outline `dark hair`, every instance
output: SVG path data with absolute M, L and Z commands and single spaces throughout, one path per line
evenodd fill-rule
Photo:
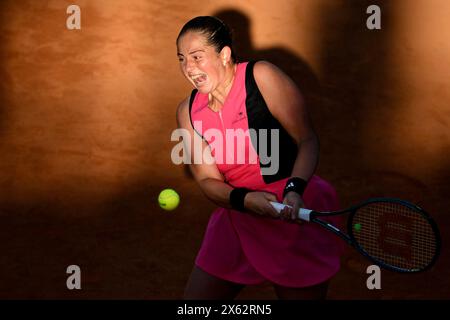
M 231 58 L 234 64 L 237 60 L 234 52 L 233 44 L 233 40 L 232 33 L 229 27 L 221 20 L 215 17 L 211 16 L 199 16 L 192 19 L 185 24 L 181 30 L 177 38 L 176 42 L 177 44 L 182 35 L 190 31 L 198 32 L 205 35 L 208 44 L 214 47 L 218 53 L 226 46 L 230 47 L 231 51 Z

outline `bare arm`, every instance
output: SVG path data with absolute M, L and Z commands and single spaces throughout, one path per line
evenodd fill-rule
M 293 81 L 277 67 L 265 61 L 255 63 L 254 72 L 255 79 L 270 111 L 296 142 L 298 149 L 298 153 L 291 175 L 308 180 L 313 174 L 317 166 L 319 153 L 319 142 L 316 133 L 315 133 L 303 98 L 299 90 Z
M 211 164 L 205 163 L 202 158 L 202 163 L 198 164 L 194 164 L 193 157 L 194 139 L 194 135 L 198 135 L 192 127 L 189 116 L 189 99 L 185 99 L 179 106 L 177 110 L 177 120 L 179 128 L 188 129 L 191 149 L 185 140 L 184 142 L 184 150 L 189 153 L 189 157 L 191 160 L 190 169 L 195 179 L 203 193 L 213 202 L 222 207 L 230 208 L 229 199 L 229 195 L 232 189 L 232 187 L 225 182 L 215 163 Z M 206 142 L 202 138 L 202 154 L 209 153 L 210 157 L 210 149 Z

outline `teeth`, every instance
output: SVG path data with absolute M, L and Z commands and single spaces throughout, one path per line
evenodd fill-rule
M 200 74 L 200 75 L 197 75 L 191 76 L 192 81 L 193 80 L 195 80 L 204 75 Z

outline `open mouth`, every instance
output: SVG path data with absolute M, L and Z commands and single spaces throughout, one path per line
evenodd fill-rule
M 196 87 L 198 87 L 204 85 L 207 79 L 207 75 L 205 74 L 199 74 L 195 75 L 191 75 L 190 78 L 194 83 Z

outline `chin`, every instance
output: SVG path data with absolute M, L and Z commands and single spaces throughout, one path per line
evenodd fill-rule
M 194 86 L 198 91 L 199 93 L 204 94 L 209 94 L 211 91 L 209 87 L 210 86 L 204 86 L 198 87 Z

